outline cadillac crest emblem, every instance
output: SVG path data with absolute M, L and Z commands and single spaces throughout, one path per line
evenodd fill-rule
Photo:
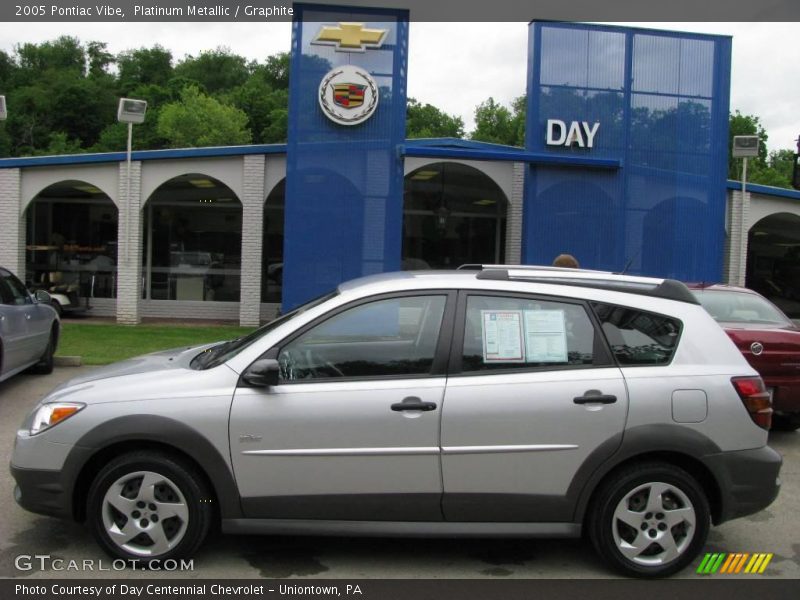
M 344 65 L 333 69 L 324 76 L 319 86 L 319 104 L 324 114 L 335 123 L 348 126 L 357 125 L 364 122 L 372 116 L 377 108 L 379 97 L 377 85 L 369 73 L 363 69 L 352 65 Z

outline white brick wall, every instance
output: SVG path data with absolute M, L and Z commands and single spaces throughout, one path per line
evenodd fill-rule
M 248 155 L 243 157 L 243 191 L 241 199 L 243 210 L 241 261 L 241 285 L 239 309 L 239 320 L 241 326 L 258 326 L 260 319 L 263 225 L 265 194 L 264 186 L 265 176 L 265 155 Z
M 11 169 L 0 169 L 0 265 L 11 271 L 23 281 L 25 280 L 25 219 L 20 214 L 20 200 L 21 174 L 19 169 L 13 168 Z
M 505 264 L 520 264 L 521 260 L 521 249 L 522 225 L 524 198 L 524 180 L 526 167 L 526 163 L 514 163 L 511 190 L 511 194 L 509 198 L 509 205 L 507 213 L 506 232 Z
M 131 170 L 130 200 L 127 196 L 127 163 L 122 161 L 119 165 L 119 197 L 121 201 L 119 206 L 118 241 L 117 316 L 117 322 L 123 324 L 138 324 L 141 320 L 140 305 L 141 301 L 142 251 L 142 203 L 140 195 L 141 185 L 141 162 L 132 162 Z
M 748 245 L 748 235 L 750 224 L 750 193 L 742 194 L 742 190 L 733 190 L 728 196 L 727 226 L 728 236 L 725 253 L 726 261 L 723 275 L 727 283 L 734 285 L 743 286 L 745 282 Z

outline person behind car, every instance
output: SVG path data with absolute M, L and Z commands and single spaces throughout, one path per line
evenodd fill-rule
M 569 254 L 560 254 L 553 260 L 552 266 L 566 268 L 579 268 L 579 264 L 577 260 L 573 255 Z

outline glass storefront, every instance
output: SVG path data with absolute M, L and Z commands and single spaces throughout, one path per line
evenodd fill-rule
M 488 176 L 472 167 L 458 163 L 441 162 L 424 166 L 406 176 L 404 194 L 403 254 L 402 266 L 403 270 L 434 269 L 451 269 L 467 263 L 495 264 L 505 262 L 505 248 L 507 200 L 502 191 Z
M 26 254 L 26 282 L 30 289 L 43 289 L 87 300 L 93 298 L 114 298 L 116 294 L 118 211 L 113 202 L 98 187 L 79 181 L 64 181 L 46 188 L 32 202 L 27 211 Z
M 161 186 L 151 195 L 144 209 L 143 222 L 143 298 L 157 300 L 200 301 L 225 301 L 238 302 L 240 297 L 242 206 L 232 191 L 222 183 L 205 175 L 190 174 L 172 179 Z

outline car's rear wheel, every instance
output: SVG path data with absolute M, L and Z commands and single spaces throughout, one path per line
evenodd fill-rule
M 89 491 L 87 513 L 89 525 L 95 537 L 104 550 L 114 557 L 142 561 L 174 559 L 189 556 L 195 552 L 207 535 L 213 518 L 212 502 L 205 479 L 191 464 L 169 455 L 150 451 L 143 451 L 123 455 L 113 460 L 97 474 Z
M 63 314 L 63 309 L 60 303 L 57 299 L 52 299 L 51 304 L 51 305 L 54 309 L 60 318 Z
M 589 534 L 598 553 L 613 567 L 627 575 L 639 577 L 664 577 L 683 569 L 695 558 L 705 544 L 710 522 L 710 511 L 708 501 L 701 487 L 691 475 L 676 466 L 665 463 L 647 463 L 628 467 L 612 475 L 600 488 L 594 500 L 589 518 Z
M 772 429 L 782 431 L 795 431 L 800 428 L 800 414 L 796 413 L 790 413 L 788 414 L 773 414 L 772 421 Z

